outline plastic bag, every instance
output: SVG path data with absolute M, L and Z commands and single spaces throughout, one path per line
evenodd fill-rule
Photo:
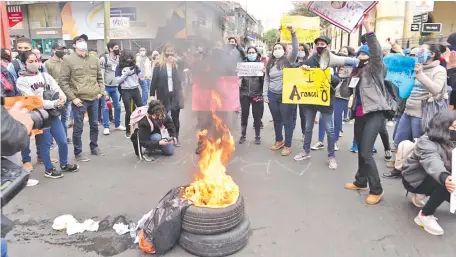
M 186 209 L 191 205 L 189 201 L 181 199 L 181 191 L 184 187 L 175 187 L 168 192 L 159 202 L 153 211 L 151 215 L 144 224 L 143 229 L 145 239 L 151 243 L 157 254 L 164 254 L 171 249 L 172 249 L 177 242 L 179 238 L 181 230 L 182 217 Z

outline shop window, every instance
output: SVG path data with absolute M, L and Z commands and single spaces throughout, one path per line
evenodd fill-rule
M 30 27 L 31 29 L 48 28 L 54 28 L 62 26 L 60 13 L 58 3 L 50 3 L 48 4 L 40 4 L 28 5 L 28 12 Z

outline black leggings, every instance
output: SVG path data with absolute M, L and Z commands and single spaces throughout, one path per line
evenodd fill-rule
M 404 186 L 407 191 L 418 194 L 424 194 L 430 196 L 424 207 L 422 209 L 422 214 L 427 216 L 429 215 L 433 215 L 438 207 L 445 201 L 450 202 L 450 194 L 444 186 L 436 181 L 435 179 L 428 175 L 425 179 L 418 187 L 414 188 L 404 179 L 402 181 Z
M 171 110 L 171 117 L 173 121 L 173 123 L 175 127 L 176 134 L 176 138 L 179 138 L 180 121 L 179 119 L 180 113 L 180 109 L 176 109 L 178 110 Z
M 391 148 L 389 138 L 389 134 L 386 127 L 386 123 L 385 123 L 379 133 L 384 147 L 384 151 L 391 150 Z
M 241 118 L 242 136 L 246 136 L 246 130 L 248 123 L 248 119 L 250 112 L 250 106 L 252 106 L 252 112 L 254 123 L 255 132 L 255 136 L 258 137 L 260 136 L 261 121 L 264 110 L 264 104 L 261 100 L 261 102 L 256 102 L 250 97 L 246 96 L 242 96 L 240 99 L 241 109 Z
M 130 132 L 130 118 L 131 114 L 136 108 L 137 107 L 141 107 L 142 105 L 142 101 L 140 92 L 139 88 L 134 88 L 136 89 L 122 89 L 121 95 L 122 99 L 125 109 L 126 113 L 125 116 L 125 120 L 126 132 Z

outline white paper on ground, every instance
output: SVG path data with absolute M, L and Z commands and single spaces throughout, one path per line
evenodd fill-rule
M 84 223 L 79 223 L 72 215 L 66 214 L 68 215 L 62 215 L 54 219 L 54 224 L 53 222 L 52 228 L 55 230 L 66 230 L 67 235 L 72 235 L 78 233 L 82 233 L 86 231 L 90 231 L 93 232 L 98 231 L 99 225 L 99 221 L 95 221 L 92 219 L 88 219 L 83 222 Z
M 123 235 L 129 232 L 129 230 L 128 225 L 122 223 L 118 223 L 114 225 L 113 228 L 118 235 Z
M 452 173 L 453 183 L 455 182 L 456 178 L 456 147 L 452 152 Z M 454 214 L 456 210 L 456 191 L 452 193 L 450 199 L 450 212 Z
M 38 185 L 39 183 L 39 181 L 34 179 L 29 179 L 27 182 L 26 186 L 28 187 L 32 187 Z

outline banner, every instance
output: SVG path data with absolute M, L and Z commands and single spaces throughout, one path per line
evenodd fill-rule
M 307 7 L 308 10 L 312 12 L 336 26 L 350 33 L 356 30 L 356 29 L 362 20 L 365 13 L 367 13 L 377 5 L 378 1 L 365 1 L 361 2 L 353 1 L 310 1 Z
M 241 77 L 244 76 L 262 76 L 264 75 L 263 71 L 264 67 L 264 63 L 262 62 L 240 62 L 238 63 L 237 64 L 237 76 Z
M 283 71 L 283 80 L 282 103 L 291 104 L 305 104 L 314 105 L 329 106 L 331 97 L 330 96 L 331 69 L 322 70 L 319 68 L 312 68 L 309 72 L 300 68 L 285 68 Z
M 291 43 L 291 32 L 285 27 L 288 25 L 292 25 L 296 32 L 296 35 L 299 43 L 303 43 L 312 42 L 320 35 L 320 21 L 319 17 L 292 16 L 283 16 L 280 22 L 281 26 L 281 30 L 280 41 L 283 43 Z
M 21 8 L 21 6 L 8 6 L 7 9 L 7 15 L 9 27 L 9 29 L 22 29 L 24 28 L 23 23 L 23 16 Z
M 396 86 L 398 87 L 399 97 L 405 99 L 409 96 L 414 86 L 415 77 L 415 73 L 414 69 L 415 65 L 415 59 L 412 57 L 405 56 L 398 54 L 389 54 L 384 57 L 384 63 L 387 68 L 387 74 L 385 80 L 392 82 Z
M 208 85 L 211 87 L 204 88 L 204 79 L 197 77 L 193 78 L 192 95 L 192 111 L 212 111 L 212 107 L 214 99 L 212 99 L 211 94 L 211 90 L 215 91 L 220 95 L 221 103 L 221 107 L 217 108 L 216 111 L 234 111 L 238 110 L 240 106 L 239 93 L 239 77 L 235 76 L 227 76 L 223 77 L 219 77 L 217 80 L 216 85 Z

